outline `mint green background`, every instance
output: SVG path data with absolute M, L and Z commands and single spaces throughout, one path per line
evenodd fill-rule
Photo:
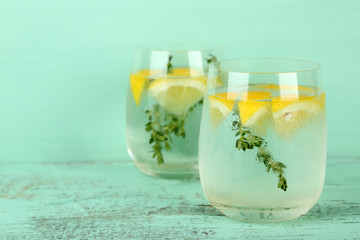
M 0 0 L 0 161 L 30 161 L 115 160 L 128 158 L 125 143 L 125 103 L 132 49 L 137 43 L 178 42 L 214 43 L 224 45 L 226 58 L 245 57 L 286 57 L 312 60 L 322 64 L 322 72 L 327 101 L 328 131 L 328 155 L 360 156 L 359 98 L 360 86 L 360 0 L 305 0 L 223 1 L 185 0 L 179 1 L 155 0 L 116 1 L 74 0 Z

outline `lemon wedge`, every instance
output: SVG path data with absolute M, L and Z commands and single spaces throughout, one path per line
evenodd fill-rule
M 159 71 L 155 70 L 144 69 L 132 74 L 130 74 L 130 86 L 133 97 L 135 102 L 137 106 L 139 106 L 140 100 L 145 86 L 148 81 L 149 77 L 150 76 L 159 73 Z
M 243 126 L 251 128 L 256 134 L 263 135 L 266 131 L 267 125 L 271 119 L 271 106 L 270 99 L 271 93 L 264 91 L 247 91 L 242 94 L 240 100 L 238 104 L 240 118 Z
M 151 95 L 156 99 L 159 104 L 169 112 L 178 115 L 184 114 L 188 109 L 203 98 L 206 88 L 206 82 L 204 77 L 192 78 L 185 78 L 173 73 L 174 74 L 168 74 L 168 78 L 159 78 L 150 83 L 148 90 Z
M 294 133 L 295 130 L 303 127 L 306 123 L 310 122 L 313 117 L 325 109 L 325 95 L 323 92 L 321 95 L 309 96 L 285 95 L 274 97 L 272 99 L 272 108 L 273 116 L 275 124 L 275 128 L 277 132 L 280 136 L 287 137 Z
M 226 118 L 231 112 L 233 108 L 235 100 L 238 98 L 239 94 L 240 93 L 224 92 L 222 93 L 215 94 L 209 96 L 210 114 L 211 121 L 213 126 L 216 126 Z

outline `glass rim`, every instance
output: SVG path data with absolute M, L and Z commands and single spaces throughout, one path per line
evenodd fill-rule
M 222 51 L 224 47 L 222 45 L 216 44 L 205 44 L 199 43 L 201 44 L 195 43 L 154 43 L 152 44 L 139 44 L 134 47 L 134 50 L 153 51 L 181 52 L 196 51 Z
M 226 63 L 234 63 L 244 61 L 242 62 L 249 61 L 255 61 L 259 60 L 259 62 L 262 61 L 270 60 L 288 62 L 294 62 L 311 64 L 312 66 L 313 67 L 304 68 L 304 66 L 301 70 L 289 71 L 249 71 L 227 70 L 230 72 L 235 72 L 251 74 L 276 74 L 289 73 L 306 72 L 315 71 L 321 68 L 321 66 L 319 63 L 312 61 L 300 59 L 292 58 L 268 58 L 260 57 L 258 58 L 236 58 L 230 59 L 220 60 L 210 65 L 210 69 L 214 69 L 218 70 L 222 69 L 221 64 Z

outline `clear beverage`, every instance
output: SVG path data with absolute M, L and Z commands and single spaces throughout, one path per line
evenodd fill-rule
M 160 106 L 156 99 L 145 88 L 142 99 L 137 107 L 133 98 L 132 94 L 128 94 L 127 107 L 127 140 L 128 152 L 138 167 L 150 175 L 157 175 L 170 178 L 188 178 L 198 175 L 197 158 L 198 147 L 199 129 L 202 106 L 202 97 L 191 106 L 191 112 L 188 108 L 184 113 L 178 114 L 171 113 L 164 108 Z M 172 122 L 169 118 L 178 118 L 179 122 L 184 121 L 183 128 L 185 135 L 177 135 L 173 132 L 167 136 L 172 139 L 168 141 L 171 147 L 168 151 L 162 141 L 161 143 L 163 162 L 158 161 L 157 156 L 153 156 L 154 152 L 154 143 L 149 143 L 151 137 L 152 131 L 146 132 L 146 126 L 150 121 L 147 111 L 156 111 L 159 115 L 158 120 L 153 117 L 152 121 L 159 121 L 162 127 Z M 181 124 L 178 124 L 180 128 Z
M 138 168 L 150 175 L 168 178 L 189 178 L 198 177 L 198 142 L 200 121 L 204 94 L 206 90 L 207 68 L 215 53 L 208 52 L 201 50 L 188 52 L 184 50 L 142 50 L 140 55 L 135 53 L 133 70 L 130 76 L 130 84 L 127 99 L 127 114 L 126 118 L 127 144 L 129 154 Z M 191 56 L 198 56 L 195 60 Z M 138 66 L 139 61 L 144 63 Z M 146 60 L 135 60 L 149 58 Z
M 252 84 L 210 88 L 205 98 L 200 132 L 199 159 L 200 176 L 204 192 L 211 204 L 228 216 L 239 220 L 259 222 L 272 222 L 290 220 L 307 213 L 310 208 L 316 203 L 322 191 L 325 176 L 326 158 L 326 129 L 325 96 L 320 88 L 308 86 L 266 83 L 256 82 Z

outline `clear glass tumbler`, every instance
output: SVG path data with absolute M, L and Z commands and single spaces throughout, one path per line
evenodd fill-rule
M 201 183 L 206 196 L 213 206 L 229 217 L 245 221 L 258 222 L 273 222 L 290 220 L 307 213 L 317 201 L 322 191 L 325 176 L 326 158 L 326 129 L 325 96 L 320 84 L 318 74 L 319 64 L 307 61 L 287 59 L 238 59 L 221 61 L 211 65 L 209 74 L 208 89 L 204 101 L 200 131 L 199 148 L 199 167 Z
M 210 63 L 215 62 L 221 55 L 223 49 L 219 46 L 168 45 L 147 45 L 135 47 L 130 77 L 130 83 L 127 100 L 126 132 L 127 138 L 127 146 L 129 154 L 138 168 L 147 174 L 167 178 L 198 178 L 198 145 L 199 129 L 203 98 L 206 88 L 207 75 Z

